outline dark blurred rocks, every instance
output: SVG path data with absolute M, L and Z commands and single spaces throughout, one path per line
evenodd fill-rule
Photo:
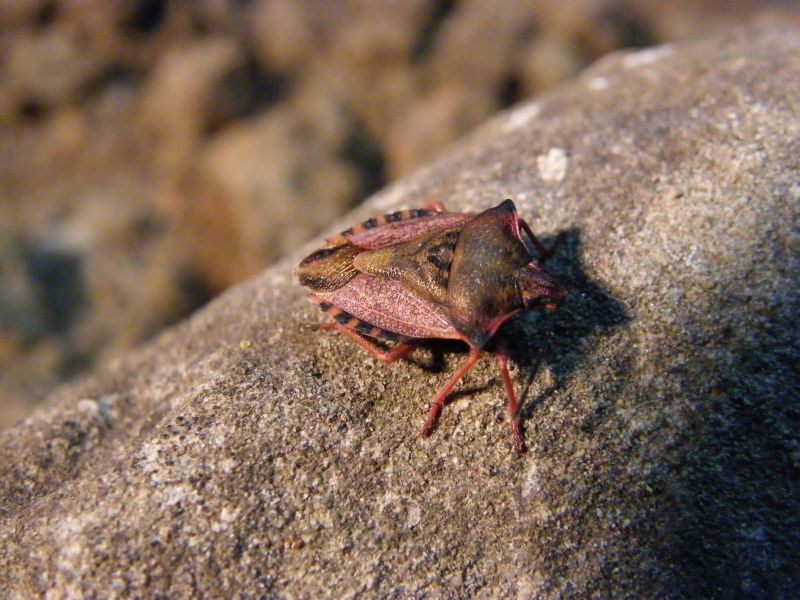
M 135 344 L 186 314 L 224 288 L 252 274 L 324 228 L 365 195 L 415 168 L 495 111 L 567 79 L 602 54 L 623 46 L 638 46 L 705 34 L 729 25 L 754 20 L 797 21 L 797 8 L 782 2 L 735 3 L 634 1 L 544 2 L 517 0 L 501 3 L 410 0 L 401 2 L 339 1 L 168 2 L 164 0 L 6 0 L 0 4 L 0 395 L 0 425 L 7 423 L 58 380 L 101 357 Z M 36 278 L 55 264 L 64 266 L 46 278 L 72 284 L 70 293 Z M 62 263 L 40 262 L 41 256 L 61 257 Z

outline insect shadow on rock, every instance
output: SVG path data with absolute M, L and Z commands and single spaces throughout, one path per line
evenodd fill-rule
M 496 335 L 501 326 L 518 312 L 530 310 L 552 310 L 567 297 L 567 288 L 543 268 L 543 262 L 552 252 L 539 242 L 526 222 L 520 219 L 513 202 L 509 199 L 481 213 L 448 213 L 440 202 L 418 209 L 405 210 L 372 218 L 327 239 L 327 245 L 306 257 L 297 268 L 298 281 L 312 291 L 309 297 L 333 320 L 321 326 L 340 331 L 385 363 L 407 356 L 423 339 L 461 340 L 470 347 L 466 361 L 435 396 L 420 434 L 430 435 L 446 398 L 486 351 L 494 355 L 506 393 L 514 451 L 524 450 L 519 426 L 518 403 L 507 365 L 509 356 L 506 335 Z M 396 342 L 387 350 L 372 340 Z
M 547 268 L 570 288 L 570 300 L 556 313 L 525 314 L 504 324 L 499 333 L 506 339 L 509 355 L 517 366 L 520 375 L 527 374 L 520 396 L 527 399 L 529 390 L 543 362 L 551 368 L 553 383 L 538 393 L 536 397 L 525 402 L 520 411 L 523 422 L 530 417 L 538 404 L 556 392 L 563 383 L 585 358 L 588 351 L 584 341 L 624 324 L 631 319 L 622 304 L 597 282 L 591 280 L 584 271 L 581 256 L 580 229 L 574 228 L 559 233 L 557 242 L 545 238 L 543 243 L 557 246 L 557 250 Z M 591 428 L 596 425 L 600 415 L 587 416 L 586 425 Z M 599 411 L 608 406 L 608 402 L 598 398 L 596 403 Z

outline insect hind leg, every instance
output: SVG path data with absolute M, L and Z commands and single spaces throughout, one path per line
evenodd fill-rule
M 320 307 L 333 321 L 321 323 L 320 327 L 324 329 L 333 329 L 342 333 L 383 362 L 390 363 L 403 357 L 415 348 L 418 341 L 372 325 L 344 311 L 339 307 L 314 294 L 309 294 L 309 299 Z M 371 341 L 365 336 L 399 342 L 388 350 Z
M 355 331 L 341 324 L 334 322 L 325 322 L 320 325 L 321 328 L 335 330 L 345 335 L 360 346 L 368 351 L 380 361 L 386 363 L 390 363 L 402 358 L 416 348 L 418 342 L 415 340 L 409 340 L 398 344 L 387 350 L 370 341 Z
M 438 212 L 446 212 L 446 208 L 443 202 L 439 200 L 433 200 L 424 204 L 423 207 L 424 209 L 431 210 Z

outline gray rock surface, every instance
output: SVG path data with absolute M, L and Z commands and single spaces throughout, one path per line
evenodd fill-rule
M 549 268 L 571 285 L 571 299 L 553 315 L 521 317 L 511 324 L 528 453 L 518 458 L 510 452 L 500 381 L 488 359 L 469 375 L 428 440 L 416 436 L 432 393 L 463 358 L 449 346 L 416 352 L 410 361 L 381 365 L 338 335 L 314 327 L 321 317 L 289 275 L 297 256 L 232 290 L 147 347 L 57 391 L 44 409 L 0 435 L 0 588 L 11 596 L 276 597 L 790 597 L 800 589 L 800 479 L 798 295 L 800 167 L 800 32 L 748 28 L 703 42 L 608 57 L 565 87 L 495 118 L 435 163 L 374 197 L 349 221 L 437 197 L 456 209 L 482 209 L 510 196 L 545 239 L 561 238 Z
M 223 290 L 254 275 L 323 230 L 367 196 L 423 164 L 495 112 L 570 79 L 602 55 L 619 48 L 704 38 L 735 23 L 800 24 L 800 3 L 783 0 L 726 3 L 719 0 L 507 0 L 500 6 L 485 0 L 404 0 L 400 2 L 309 0 L 195 1 L 133 0 L 0 0 L 0 399 L 0 429 L 28 415 L 56 386 L 137 345 L 182 319 Z

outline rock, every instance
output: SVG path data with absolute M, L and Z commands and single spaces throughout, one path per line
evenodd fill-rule
M 207 273 L 215 288 L 222 289 L 255 272 L 271 257 L 285 255 L 344 213 L 358 186 L 358 175 L 345 161 L 336 159 L 330 147 L 344 145 L 344 130 L 326 136 L 327 110 L 315 115 L 313 109 L 290 111 L 276 109 L 242 127 L 229 127 L 207 146 L 201 165 L 190 184 L 191 193 L 184 194 L 187 231 L 201 272 Z M 326 203 L 316 201 L 324 195 Z
M 149 138 L 148 142 L 158 151 L 153 161 L 166 172 L 183 169 L 210 126 L 211 117 L 216 111 L 213 105 L 216 98 L 214 92 L 225 75 L 231 72 L 241 60 L 234 40 L 220 38 L 207 40 L 188 47 L 180 47 L 165 53 L 160 59 L 141 95 L 141 129 Z
M 42 35 L 22 35 L 13 40 L 4 70 L 6 83 L 26 111 L 33 112 L 76 101 L 82 87 L 100 72 L 101 66 L 94 56 L 82 50 L 81 32 L 73 27 L 64 26 L 51 28 Z
M 500 9 L 484 0 L 376 2 L 261 0 L 249 2 L 81 1 L 3 0 L 0 4 L 0 266 L 4 285 L 25 271 L 27 250 L 58 241 L 58 250 L 77 256 L 87 299 L 65 330 L 44 328 L 34 336 L 19 336 L 20 324 L 4 327 L 8 315 L 58 311 L 35 294 L 0 291 L 0 338 L 10 338 L 0 369 L 0 429 L 17 418 L 19 408 L 40 402 L 54 386 L 116 352 L 128 349 L 184 316 L 229 285 L 256 274 L 365 197 L 437 156 L 443 148 L 499 110 L 567 79 L 608 51 L 689 37 L 704 38 L 723 27 L 755 20 L 797 24 L 800 5 L 779 0 L 724 5 L 717 1 L 573 0 L 559 3 L 507 0 Z M 31 290 L 35 282 L 23 280 L 10 284 Z
M 428 440 L 416 436 L 432 392 L 448 375 L 426 367 L 444 356 L 448 373 L 463 357 L 447 346 L 418 351 L 410 362 L 379 365 L 345 339 L 314 327 L 321 317 L 289 275 L 302 252 L 230 291 L 138 352 L 120 357 L 88 377 L 58 389 L 39 412 L 0 435 L 0 587 L 13 596 L 66 596 L 465 597 L 788 597 L 800 587 L 797 553 L 800 531 L 800 436 L 798 432 L 798 221 L 800 150 L 800 34 L 792 30 L 750 28 L 692 44 L 618 54 L 603 60 L 572 83 L 492 119 L 439 160 L 376 196 L 346 221 L 439 197 L 456 210 L 479 210 L 509 196 L 546 240 L 561 239 L 549 268 L 571 285 L 571 299 L 553 315 L 520 317 L 510 324 L 528 453 L 517 457 L 509 449 L 502 388 L 489 360 L 472 372 Z

